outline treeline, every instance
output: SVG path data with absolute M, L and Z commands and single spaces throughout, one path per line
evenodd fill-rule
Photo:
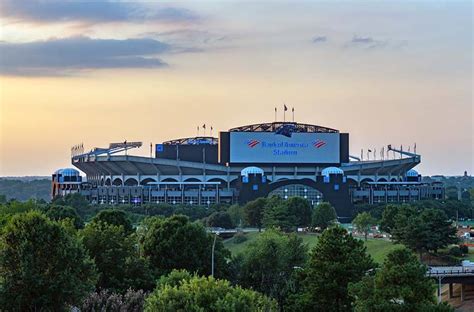
M 14 199 L 21 201 L 25 201 L 30 199 L 34 199 L 48 201 L 51 199 L 51 179 L 36 179 L 32 180 L 20 179 L 10 179 L 0 178 L 0 202 L 9 200 Z
M 398 249 L 390 253 L 382 265 L 378 266 L 367 253 L 364 242 L 354 237 L 341 227 L 334 225 L 334 209 L 327 204 L 317 206 L 326 208 L 312 210 L 303 199 L 290 199 L 286 201 L 271 198 L 258 200 L 240 208 L 238 215 L 251 225 L 262 224 L 267 229 L 240 254 L 233 256 L 224 246 L 221 240 L 206 230 L 200 217 L 193 221 L 185 215 L 149 215 L 134 225 L 126 211 L 115 209 L 102 210 L 84 222 L 75 207 L 52 204 L 10 202 L 0 206 L 0 305 L 3 311 L 65 311 L 75 307 L 82 311 L 337 311 L 453 311 L 448 305 L 437 305 L 434 295 L 435 285 L 425 276 L 426 268 L 407 248 Z M 308 225 L 324 230 L 312 251 L 294 231 L 295 227 Z M 212 215 L 226 213 L 230 215 L 229 208 L 216 209 L 205 218 L 207 223 Z M 71 204 L 80 203 L 80 198 L 68 198 Z M 210 276 L 212 272 L 212 258 L 214 258 L 214 276 Z
M 268 198 L 259 198 L 244 205 L 230 205 L 220 204 L 208 206 L 175 205 L 165 204 L 145 204 L 140 206 L 122 205 L 117 206 L 99 205 L 90 205 L 80 194 L 71 194 L 53 201 L 52 206 L 66 206 L 74 208 L 83 222 L 88 222 L 99 212 L 106 209 L 117 209 L 127 213 L 133 224 L 137 225 L 147 217 L 158 216 L 167 217 L 178 214 L 187 216 L 192 221 L 199 221 L 204 225 L 211 227 L 232 228 L 255 227 L 259 229 L 274 227 L 286 232 L 294 231 L 299 227 L 316 227 L 323 230 L 338 219 L 333 207 L 327 203 L 322 203 L 313 209 L 308 201 L 300 197 L 294 197 L 284 200 L 276 196 Z M 43 207 L 50 206 L 43 202 Z
M 426 200 L 414 202 L 406 203 L 406 204 L 417 208 L 418 209 L 425 209 L 430 208 L 434 209 L 441 210 L 445 213 L 447 217 L 453 220 L 460 219 L 460 220 L 469 219 L 474 219 L 474 207 L 472 201 L 461 201 L 454 199 L 448 199 L 444 200 Z M 373 217 L 377 219 L 381 219 L 384 210 L 387 204 L 383 203 L 375 204 L 361 204 L 355 205 L 355 215 L 362 212 L 369 212 Z

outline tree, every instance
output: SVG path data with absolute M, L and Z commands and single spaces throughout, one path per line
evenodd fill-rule
M 280 200 L 276 200 L 270 199 L 267 204 L 264 211 L 263 223 L 266 228 L 272 228 L 279 229 L 286 232 L 289 232 L 294 230 L 298 221 L 298 217 L 290 213 L 289 208 L 286 201 Z
M 399 211 L 400 207 L 400 206 L 388 204 L 385 208 L 382 214 L 382 217 L 380 227 L 381 230 L 386 232 L 390 234 L 392 234 L 392 230 L 394 229 L 395 225 L 395 218 Z
M 308 200 L 301 197 L 295 197 L 290 197 L 286 202 L 287 208 L 290 216 L 296 216 L 296 226 L 305 227 L 309 226 L 311 223 L 311 205 Z
M 295 268 L 304 266 L 307 258 L 307 247 L 299 237 L 294 234 L 286 235 L 280 232 L 273 230 L 266 230 L 263 234 L 259 235 L 257 239 L 248 246 L 242 254 L 242 258 L 239 282 L 242 286 L 251 288 L 275 298 L 282 307 L 290 289 Z
M 376 220 L 367 212 L 362 212 L 364 213 L 359 213 L 356 217 L 352 222 L 356 227 L 356 229 L 360 232 L 364 233 L 364 236 L 366 242 L 367 240 L 368 233 L 370 230 L 371 226 L 373 226 L 376 222 Z
M 87 208 L 89 205 L 89 203 L 85 197 L 79 193 L 70 193 L 63 197 L 58 197 L 54 199 L 53 199 L 52 203 L 57 205 L 64 206 L 68 206 L 72 207 L 78 211 Z
M 257 198 L 256 200 L 248 202 L 244 207 L 244 213 L 246 221 L 250 226 L 254 226 L 258 228 L 260 233 L 263 223 L 263 215 L 265 207 L 267 203 L 267 198 Z
M 421 259 L 424 251 L 432 251 L 437 252 L 437 250 L 457 241 L 455 229 L 447 218 L 444 212 L 438 209 L 426 209 L 420 212 L 413 207 L 405 205 L 400 207 L 395 217 L 394 225 L 392 230 L 392 236 L 394 240 L 403 244 L 409 248 L 419 253 Z
M 314 210 L 313 209 L 312 222 L 312 226 L 321 228 L 323 230 L 325 229 L 334 223 L 337 219 L 337 215 L 334 208 L 328 203 L 327 202 L 323 202 L 316 206 Z
M 308 267 L 301 275 L 301 287 L 299 291 L 294 294 L 292 299 L 293 303 L 289 308 L 295 311 L 350 311 L 352 303 L 355 299 L 348 293 L 348 284 L 358 282 L 369 270 L 373 269 L 375 265 L 370 256 L 366 254 L 366 249 L 362 241 L 354 238 L 341 227 L 337 226 L 326 229 L 321 236 L 313 250 L 312 249 Z
M 231 311 L 276 311 L 276 305 L 274 301 L 255 291 L 244 289 L 239 286 L 232 286 L 227 280 L 217 280 L 211 277 L 201 277 L 184 272 L 176 271 L 172 271 L 169 276 L 160 280 L 156 289 L 146 299 L 145 311 L 207 311 L 211 312 L 216 311 L 222 312 Z
M 35 211 L 17 215 L 13 217 L 4 230 L 0 239 L 0 307 L 10 307 L 17 311 L 60 311 L 65 310 L 66 306 L 80 303 L 81 299 L 94 288 L 97 277 L 93 262 L 88 256 L 80 242 L 71 231 L 61 224 L 50 220 L 40 213 Z
M 421 213 L 420 217 L 422 222 L 427 224 L 430 234 L 427 241 L 425 246 L 426 250 L 431 251 L 437 253 L 438 249 L 446 247 L 458 241 L 456 233 L 456 229 L 446 215 L 442 210 L 434 209 L 426 209 Z
M 127 235 L 124 230 L 123 226 L 118 226 L 100 221 L 96 221 L 88 224 L 81 234 L 83 243 L 90 255 L 94 260 L 100 275 L 97 285 L 97 289 L 110 289 L 121 293 L 125 292 L 128 288 L 151 290 L 154 286 L 154 280 L 146 261 L 139 259 L 137 251 L 135 247 L 135 237 Z
M 230 216 L 229 213 L 225 212 L 214 212 L 208 217 L 207 221 L 207 225 L 211 227 L 221 227 L 226 229 L 230 229 L 234 227 Z
M 355 305 L 355 311 L 365 312 L 366 311 L 380 312 L 387 311 L 411 311 L 415 312 L 420 311 L 453 311 L 453 309 L 446 305 L 436 305 L 434 295 L 435 287 L 432 281 L 426 277 L 426 267 L 420 263 L 412 253 L 407 248 L 401 248 L 390 252 L 387 256 L 381 269 L 373 275 L 364 277 L 362 281 L 356 283 L 350 286 L 350 293 L 356 298 Z
M 115 209 L 107 209 L 99 212 L 92 220 L 92 222 L 104 222 L 112 225 L 123 226 L 125 233 L 130 234 L 134 232 L 134 230 L 131 222 L 127 215 L 127 213 L 121 210 Z
M 81 218 L 73 207 L 67 206 L 50 205 L 46 210 L 45 213 L 50 219 L 57 221 L 65 219 L 71 219 L 76 229 L 78 229 L 83 228 L 84 224 Z
M 191 223 L 186 216 L 179 215 L 175 215 L 168 218 L 153 217 L 148 219 L 142 224 L 143 230 L 141 234 L 140 241 L 144 256 L 149 258 L 150 263 L 159 275 L 168 273 L 175 269 L 183 269 L 200 274 L 211 274 L 211 268 L 212 246 L 214 239 L 214 235 L 207 233 L 204 227 L 197 223 Z M 222 241 L 218 239 L 215 246 L 215 266 L 216 270 L 215 275 L 221 277 L 227 275 L 227 259 L 230 258 L 230 252 L 224 248 Z
M 247 224 L 244 211 L 244 206 L 238 205 L 239 204 L 235 204 L 231 206 L 227 209 L 227 211 L 231 218 L 232 222 L 236 227 L 241 228 L 247 226 Z

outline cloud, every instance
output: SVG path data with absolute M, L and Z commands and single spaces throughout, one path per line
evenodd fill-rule
M 374 48 L 382 47 L 386 45 L 387 43 L 386 41 L 378 40 L 371 37 L 365 37 L 354 35 L 350 42 L 348 42 L 348 46 L 360 47 L 369 48 L 369 49 Z
M 72 37 L 63 39 L 55 39 L 25 43 L 16 43 L 0 42 L 0 73 L 8 75 L 37 76 L 70 75 L 82 70 L 116 68 L 154 68 L 163 67 L 168 65 L 155 55 L 171 51 L 171 46 L 159 41 L 145 38 L 120 40 L 108 39 L 93 39 L 86 37 Z
M 175 46 L 190 46 L 201 50 L 210 46 L 215 46 L 224 44 L 231 40 L 231 37 L 217 32 L 212 32 L 205 30 L 199 30 L 193 29 L 186 28 L 182 29 L 177 29 L 169 31 L 159 32 L 149 32 L 138 35 L 143 36 L 149 38 L 155 38 L 159 40 L 163 40 L 171 43 Z
M 159 6 L 141 2 L 121 2 L 106 0 L 84 1 L 68 1 L 64 0 L 52 1 L 28 0 L 0 0 L 0 16 L 14 20 L 21 21 L 45 23 L 66 22 L 79 22 L 96 23 L 119 22 L 140 22 L 147 21 L 180 22 L 193 21 L 199 18 L 189 10 L 181 8 Z
M 317 36 L 313 38 L 312 41 L 314 43 L 320 43 L 327 42 L 327 37 L 325 36 Z

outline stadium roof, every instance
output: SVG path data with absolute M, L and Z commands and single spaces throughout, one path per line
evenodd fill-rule
M 229 132 L 274 132 L 286 126 L 292 128 L 290 132 L 315 133 L 339 133 L 339 130 L 334 129 L 315 125 L 298 123 L 294 122 L 273 122 L 271 123 L 264 123 L 248 125 L 238 127 L 230 129 Z
M 73 165 L 88 175 L 134 175 L 138 174 L 143 175 L 155 175 L 159 174 L 166 175 L 201 175 L 205 174 L 209 175 L 232 174 L 240 176 L 241 170 L 248 166 L 242 165 L 238 165 L 226 166 L 218 164 L 211 164 L 170 159 L 165 159 L 125 155 L 113 155 L 103 156 L 87 155 L 82 157 L 74 158 L 72 160 Z M 391 173 L 403 172 L 404 173 L 411 169 L 421 162 L 420 156 L 397 159 L 369 161 L 353 161 L 341 164 L 340 169 L 342 169 L 345 175 L 356 175 L 360 173 L 363 175 L 385 175 Z M 295 166 L 290 164 L 287 166 L 281 166 L 277 168 L 278 172 L 292 172 Z M 271 175 L 273 168 L 271 164 L 261 166 L 265 173 Z M 303 172 L 305 167 L 315 169 L 314 165 L 297 165 Z

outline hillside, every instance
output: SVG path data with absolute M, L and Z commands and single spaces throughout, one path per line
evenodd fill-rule
M 14 199 L 18 200 L 23 201 L 33 198 L 38 199 L 42 199 L 46 201 L 50 201 L 51 185 L 51 180 L 46 178 L 35 179 L 15 178 L 5 178 L 1 177 L 0 180 L 0 195 L 6 195 L 7 200 Z

